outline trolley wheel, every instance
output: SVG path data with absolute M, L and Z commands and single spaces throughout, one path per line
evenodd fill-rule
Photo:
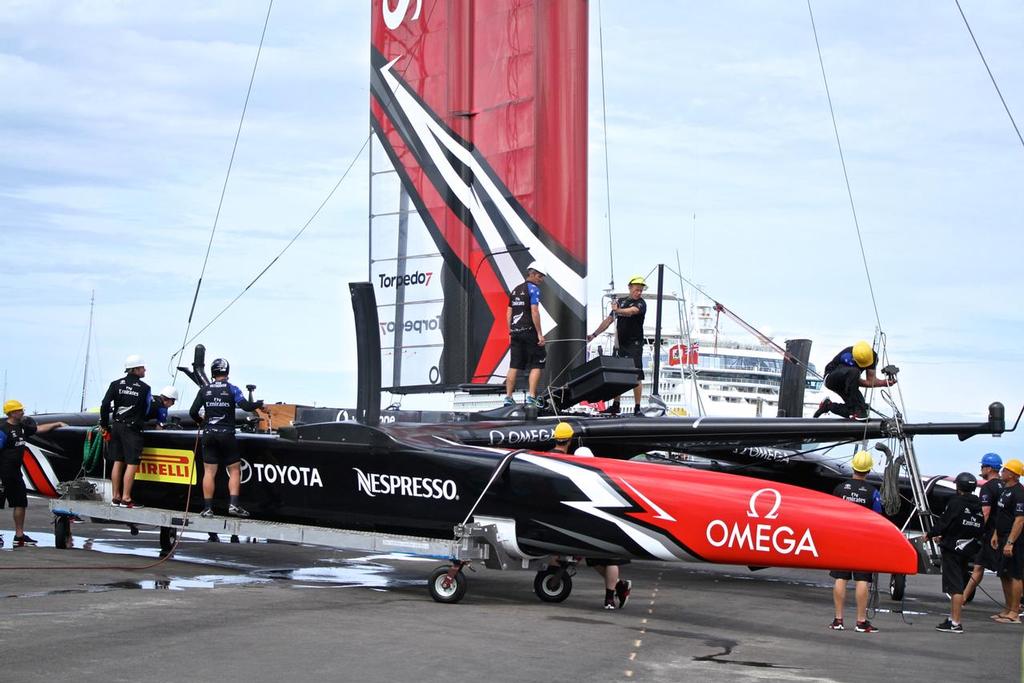
M 138 536 L 140 532 L 139 531 L 138 527 L 134 524 L 129 524 L 128 527 L 129 527 L 129 531 L 131 536 Z
M 450 566 L 440 566 L 432 572 L 429 579 L 428 589 L 432 598 L 439 603 L 454 604 L 461 601 L 467 591 L 467 579 L 461 568 L 453 576 L 449 577 Z
M 897 601 L 901 601 L 904 597 L 906 582 L 906 575 L 894 574 L 891 577 L 889 587 L 889 591 L 891 599 Z
M 66 549 L 70 547 L 71 531 L 71 526 L 69 517 L 65 515 L 55 515 L 54 522 L 55 547 L 59 549 Z
M 173 527 L 161 527 L 159 532 L 160 548 L 160 557 L 165 557 L 169 556 L 175 544 L 177 537 L 177 529 Z
M 553 603 L 562 602 L 568 598 L 572 590 L 572 579 L 565 569 L 560 567 L 549 567 L 537 573 L 534 582 L 534 591 L 541 601 Z

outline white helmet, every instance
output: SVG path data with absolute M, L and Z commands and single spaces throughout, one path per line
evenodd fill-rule
M 540 262 L 535 260 L 530 263 L 527 267 L 527 271 L 533 270 L 541 274 L 546 276 L 546 269 Z
M 173 386 L 170 385 L 166 386 L 160 391 L 159 396 L 171 399 L 177 401 L 179 397 L 177 389 Z
M 125 371 L 131 370 L 131 369 L 139 367 L 144 367 L 145 363 L 141 355 L 134 355 L 134 354 L 127 357 L 125 361 Z
M 574 451 L 573 455 L 583 457 L 595 457 L 593 451 L 589 447 L 581 446 Z

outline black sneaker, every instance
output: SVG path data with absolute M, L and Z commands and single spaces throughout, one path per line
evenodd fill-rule
M 620 407 L 618 402 L 614 402 L 602 411 L 603 414 L 615 415 L 620 413 Z
M 125 508 L 132 509 L 143 508 L 144 506 L 134 501 L 123 501 L 122 499 L 120 507 Z
M 819 403 L 819 406 L 813 415 L 814 418 L 818 418 L 827 413 L 830 412 L 832 403 L 830 399 L 826 398 Z
M 631 588 L 631 581 L 627 580 L 620 580 L 617 581 L 615 588 L 615 596 L 618 601 L 618 606 L 620 609 L 625 607 L 629 599 Z
M 111 506 L 114 507 L 122 507 L 122 501 L 116 498 L 111 500 Z
M 633 412 L 634 416 L 642 416 L 643 414 L 640 406 L 638 406 L 640 405 L 634 406 Z
M 613 610 L 617 609 L 615 603 L 614 598 L 607 598 L 604 603 L 604 610 Z
M 830 624 L 828 628 L 840 631 L 845 629 L 844 625 L 843 620 L 838 618 L 834 618 L 833 622 Z
M 14 547 L 37 546 L 37 541 L 24 534 L 22 535 L 15 535 L 13 541 L 14 539 Z
M 858 632 L 869 633 L 874 633 L 880 631 L 875 627 L 867 620 L 863 621 L 857 622 L 855 630 Z
M 210 508 L 206 508 L 199 514 L 203 518 L 210 518 L 214 516 L 214 511 Z
M 948 617 L 941 623 L 935 627 L 937 631 L 955 633 L 963 633 L 963 628 L 962 624 L 958 624 L 954 625 Z
M 250 513 L 244 509 L 239 506 L 235 505 L 229 505 L 228 514 L 239 517 L 249 517 Z

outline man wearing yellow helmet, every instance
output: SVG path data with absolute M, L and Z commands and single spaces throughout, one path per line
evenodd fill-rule
M 17 400 L 7 400 L 2 407 L 7 418 L 0 425 L 0 486 L 0 509 L 6 500 L 12 508 L 15 531 L 14 542 L 15 546 L 36 545 L 36 541 L 25 534 L 24 527 L 27 505 L 27 489 L 21 472 L 24 452 L 27 447 L 27 439 L 36 434 L 41 434 L 67 425 L 61 421 L 39 425 L 31 418 L 24 415 L 24 406 Z
M 834 620 L 828 627 L 833 630 L 844 630 L 843 613 L 846 585 L 849 580 L 855 580 L 856 615 L 856 632 L 873 633 L 879 631 L 867 619 L 867 604 L 870 585 L 873 579 L 871 572 L 852 572 L 848 570 L 834 570 L 829 574 L 834 580 L 833 596 L 835 613 Z M 881 514 L 882 509 L 880 496 L 877 488 L 868 483 L 866 479 L 873 466 L 873 459 L 868 451 L 859 451 L 851 460 L 852 478 L 837 485 L 833 492 L 834 495 L 855 504 L 869 508 Z
M 629 296 L 613 300 L 610 313 L 601 323 L 593 334 L 588 335 L 587 342 L 591 341 L 609 327 L 613 321 L 617 321 L 616 328 L 617 342 L 615 356 L 632 359 L 636 368 L 640 370 L 639 382 L 634 386 L 634 414 L 639 415 L 642 395 L 643 365 L 643 347 L 645 339 L 644 328 L 644 321 L 646 313 L 646 303 L 641 295 L 647 286 L 642 276 L 636 275 L 629 280 Z M 616 398 L 607 412 L 619 413 L 619 398 Z
M 859 341 L 852 346 L 845 348 L 825 366 L 825 386 L 843 398 L 843 403 L 835 402 L 825 397 L 814 414 L 815 418 L 829 412 L 845 417 L 858 419 L 867 417 L 868 406 L 859 388 L 889 387 L 897 382 L 894 376 L 882 379 L 876 377 L 876 370 L 878 355 L 867 341 Z M 861 373 L 866 373 L 862 380 Z
M 1003 465 L 1000 475 L 1004 485 L 996 506 L 995 532 L 990 541 L 992 547 L 1001 559 L 1001 565 L 998 574 L 1001 581 L 1005 599 L 1005 609 L 992 617 L 998 623 L 1021 623 L 1019 612 L 1024 574 L 1024 540 L 1020 537 L 1024 531 L 1024 488 L 1019 481 L 1024 473 L 1024 463 L 1017 459 L 1009 459 Z

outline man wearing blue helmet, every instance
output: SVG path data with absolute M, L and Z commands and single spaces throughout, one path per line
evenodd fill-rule
M 983 531 L 981 548 L 975 558 L 973 570 L 963 595 L 964 603 L 970 602 L 973 598 L 976 587 L 980 584 L 983 579 L 985 570 L 997 571 L 1001 564 L 1000 559 L 990 545 L 991 538 L 994 528 L 994 517 L 992 513 L 1002 491 L 1003 483 L 999 475 L 1002 464 L 1002 458 L 997 453 L 986 453 L 981 460 L 980 476 L 985 482 L 981 487 L 979 494 L 985 524 Z

